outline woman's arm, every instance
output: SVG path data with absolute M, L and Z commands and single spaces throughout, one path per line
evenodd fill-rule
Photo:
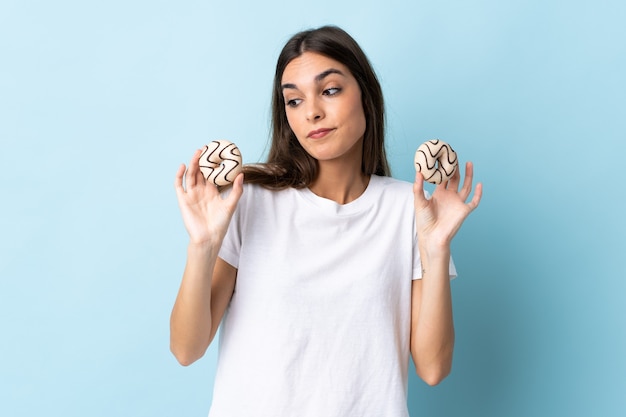
M 187 262 L 178 294 L 170 317 L 170 349 L 181 365 L 188 366 L 203 356 L 214 337 L 234 291 L 237 270 L 209 250 L 189 244 L 187 251 Z
M 451 369 L 454 344 L 454 332 L 449 270 L 449 251 L 447 258 L 445 251 L 441 251 L 436 259 L 425 260 L 423 256 L 424 252 L 420 250 L 423 268 L 422 279 L 417 279 L 412 282 L 411 341 L 411 352 L 417 373 L 428 385 L 435 385 L 442 381 L 449 373 Z
M 472 191 L 473 165 L 468 162 L 466 166 L 466 174 L 463 186 L 459 192 L 460 175 L 458 170 L 450 181 L 437 187 L 431 199 L 425 199 L 423 191 L 423 177 L 417 173 L 414 187 L 417 231 L 419 248 L 422 265 L 422 279 L 412 281 L 411 334 L 411 354 L 418 374 L 428 385 L 436 385 L 448 375 L 451 369 L 454 344 L 454 331 L 449 271 L 450 255 L 450 243 L 465 219 L 479 204 L 482 194 L 482 184 L 477 184 L 472 201 L 465 203 Z
M 178 294 L 170 317 L 170 349 L 182 365 L 188 365 L 201 358 L 214 336 L 234 289 L 237 271 L 217 256 L 230 221 L 243 190 L 243 174 L 238 176 L 228 197 L 222 199 L 216 187 L 206 182 L 199 169 L 198 162 L 201 150 L 198 150 L 190 162 L 184 187 L 185 166 L 181 165 L 176 175 L 175 186 L 180 209 L 190 239 L 187 251 L 187 262 Z

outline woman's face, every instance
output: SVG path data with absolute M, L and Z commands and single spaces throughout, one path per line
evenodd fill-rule
M 358 163 L 359 169 L 362 156 L 362 144 L 366 123 L 361 98 L 361 91 L 356 80 L 346 66 L 337 61 L 316 53 L 306 52 L 289 63 L 284 70 L 281 82 L 286 114 L 289 125 L 303 148 L 314 158 L 320 162 L 342 160 L 349 158 Z

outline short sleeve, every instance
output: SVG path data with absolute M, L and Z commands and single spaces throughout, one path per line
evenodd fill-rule
M 238 268 L 242 242 L 242 211 L 243 213 L 242 207 L 245 203 L 246 199 L 245 198 L 246 193 L 244 192 L 233 215 L 225 236 L 217 256 L 235 268 Z
M 414 260 L 415 260 L 413 268 L 413 280 L 420 279 L 422 278 L 422 272 L 420 256 L 419 251 L 416 244 L 414 255 Z M 455 265 L 452 257 L 451 256 L 449 266 L 449 274 L 451 280 L 457 277 L 457 273 Z

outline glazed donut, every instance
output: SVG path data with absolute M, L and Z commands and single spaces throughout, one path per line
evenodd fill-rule
M 449 144 L 438 139 L 434 139 L 425 142 L 419 146 L 415 154 L 415 165 L 416 171 L 420 172 L 426 181 L 435 184 L 440 184 L 450 179 L 456 170 L 458 163 L 458 159 L 456 153 Z
M 217 186 L 225 186 L 231 184 L 239 173 L 242 171 L 242 157 L 238 147 L 234 144 L 226 140 L 214 140 L 206 146 L 204 151 L 200 154 L 199 167 L 206 180 Z

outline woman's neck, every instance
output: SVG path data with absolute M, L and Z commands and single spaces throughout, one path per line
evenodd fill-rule
M 332 200 L 342 205 L 352 202 L 362 195 L 369 183 L 370 176 L 363 173 L 359 162 L 358 167 L 347 167 L 344 160 L 320 162 L 318 166 L 318 175 L 309 188 L 315 194 L 320 197 Z

